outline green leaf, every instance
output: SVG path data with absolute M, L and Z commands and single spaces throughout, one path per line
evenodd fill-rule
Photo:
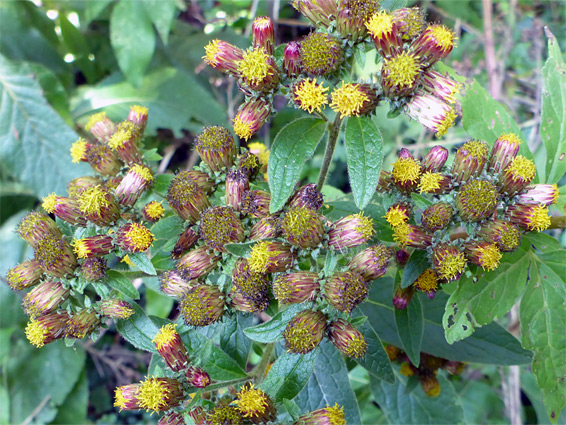
M 391 11 L 397 9 L 402 8 L 407 6 L 407 0 L 385 0 L 381 3 L 381 7 L 385 10 Z
M 312 157 L 319 142 L 324 134 L 326 126 L 323 120 L 311 118 L 300 118 L 286 125 L 277 135 L 271 148 L 270 159 L 268 166 L 269 184 L 271 195 L 270 212 L 273 213 L 281 209 L 293 192 L 294 188 L 300 177 L 305 162 Z
M 562 250 L 543 254 L 538 257 L 532 254 L 529 284 L 522 299 L 519 312 L 521 327 L 522 344 L 526 348 L 534 351 L 532 369 L 542 393 L 548 415 L 553 423 L 557 422 L 559 414 L 566 405 L 566 344 L 566 311 L 564 307 L 566 303 L 566 265 L 564 261 L 566 257 L 566 251 Z
M 4 386 L 0 385 L 0 424 L 5 425 L 10 424 L 10 396 L 8 390 Z
M 107 272 L 106 284 L 130 298 L 137 300 L 140 296 L 139 292 L 128 278 L 121 273 L 112 269 Z
M 475 138 L 484 140 L 489 146 L 493 146 L 496 139 L 503 134 L 512 132 L 523 139 L 523 134 L 516 122 L 504 106 L 492 98 L 482 86 L 475 80 L 472 85 L 468 87 L 467 91 L 462 103 L 462 122 L 463 126 L 470 135 Z M 527 143 L 522 143 L 520 149 L 520 154 L 532 160 L 533 156 L 529 149 Z
M 59 409 L 57 416 L 53 422 L 57 424 L 81 424 L 88 423 L 87 418 L 87 413 L 89 401 L 89 392 L 87 374 L 86 368 L 84 368 L 79 379 L 72 390 L 69 395 Z
M 247 364 L 248 357 L 252 342 L 244 333 L 245 329 L 249 328 L 254 321 L 253 315 L 245 315 L 241 313 L 237 313 L 232 320 L 227 322 L 224 327 L 220 336 L 220 346 L 222 350 L 231 355 L 241 368 L 245 369 Z
M 415 193 L 411 193 L 411 197 L 417 207 L 424 210 L 425 209 L 432 205 L 433 202 L 425 197 L 419 194 Z
M 252 242 L 234 243 L 229 243 L 225 245 L 225 249 L 231 254 L 237 257 L 244 257 L 248 255 L 251 251 L 252 246 L 256 245 L 258 241 L 250 241 Z
M 301 391 L 308 381 L 314 368 L 315 362 L 319 352 L 318 348 L 306 354 L 296 354 L 289 352 L 284 352 L 273 364 L 260 388 L 267 393 L 276 403 L 286 399 L 291 400 Z
M 176 12 L 178 1 L 176 0 L 143 0 L 143 5 L 145 8 L 147 15 L 149 16 L 162 40 L 164 45 L 167 45 L 169 33 Z
M 309 306 L 302 304 L 292 304 L 272 317 L 270 321 L 245 329 L 244 334 L 253 341 L 264 343 L 271 343 L 277 341 L 281 336 L 286 326 L 295 315 L 301 311 L 305 310 Z
M 112 10 L 110 21 L 110 41 L 120 68 L 125 77 L 133 86 L 138 87 L 141 85 L 142 79 L 153 55 L 155 47 L 155 34 L 153 29 L 151 20 L 141 2 L 133 1 L 120 1 Z
M 344 411 L 346 422 L 352 424 L 361 424 L 360 412 L 355 394 L 351 387 L 348 375 L 348 370 L 342 356 L 331 343 L 326 341 L 320 344 L 320 353 L 315 363 L 313 372 L 309 379 L 307 384 L 297 396 L 294 401 L 304 413 L 310 411 L 328 406 L 334 406 L 335 402 L 344 407 Z
M 154 316 L 161 318 L 167 318 L 172 310 L 174 302 L 173 298 L 158 292 L 152 290 L 148 288 L 146 288 L 145 296 L 146 300 L 145 310 L 147 315 Z
M 87 173 L 87 167 L 83 165 L 71 166 L 68 149 L 79 137 L 47 103 L 43 96 L 41 88 L 29 66 L 25 63 L 15 64 L 0 55 L 0 128 L 0 164 L 5 172 L 22 182 L 39 196 L 45 196 L 51 192 L 66 193 L 66 182 Z
M 421 303 L 419 297 L 413 297 L 407 308 L 400 310 L 395 308 L 395 319 L 400 339 L 402 343 L 402 347 L 413 364 L 418 367 L 420 363 L 420 355 L 424 329 L 424 318 Z
M 510 310 L 519 296 L 524 291 L 528 276 L 529 258 L 530 245 L 525 239 L 521 246 L 511 254 L 504 254 L 499 266 L 495 271 L 485 272 L 479 268 L 475 276 L 463 276 L 457 283 L 458 287 L 451 295 L 446 305 L 446 311 L 443 318 L 443 325 L 445 329 L 447 342 L 452 343 L 463 339 L 471 335 L 476 328 L 483 326 L 504 315 Z
M 151 227 L 151 231 L 156 239 L 152 246 L 152 254 L 154 255 L 160 251 L 168 251 L 172 250 L 179 237 L 185 230 L 185 223 L 178 215 L 171 215 L 161 219 Z
M 408 262 L 404 268 L 402 277 L 401 282 L 401 287 L 406 288 L 412 285 L 421 274 L 429 268 L 431 267 L 429 258 L 426 251 L 422 250 L 416 250 L 412 253 Z
M 525 368 L 521 368 L 520 375 L 521 390 L 526 394 L 536 413 L 537 417 L 537 424 L 551 425 L 551 421 L 547 413 L 543 400 L 543 396 L 535 377 L 530 370 L 525 370 Z M 566 416 L 566 409 L 563 409 L 558 418 L 562 419 L 557 423 L 561 424 L 565 424 Z
M 225 111 L 211 93 L 205 89 L 197 79 L 192 74 L 170 67 L 154 69 L 144 77 L 139 87 L 135 87 L 126 81 L 113 79 L 111 84 L 103 82 L 94 87 L 88 87 L 79 91 L 77 96 L 71 102 L 73 115 L 75 120 L 80 119 L 86 122 L 88 115 L 102 109 L 114 120 L 121 121 L 127 116 L 131 105 L 140 104 L 150 109 L 145 135 L 157 135 L 157 128 L 167 128 L 172 130 L 176 137 L 182 137 L 182 129 L 187 128 L 192 118 L 206 125 L 226 125 Z M 198 99 L 197 103 L 186 99 Z
M 157 193 L 165 195 L 167 192 L 171 182 L 175 177 L 174 175 L 170 174 L 160 174 L 155 177 L 154 184 L 152 189 Z
M 63 341 L 56 341 L 39 349 L 33 347 L 26 341 L 20 340 L 18 344 L 13 347 L 13 353 L 3 368 L 11 401 L 10 414 L 10 423 L 24 423 L 25 419 L 32 415 L 35 423 L 49 423 L 56 417 L 58 407 L 62 405 L 69 395 L 79 379 L 84 368 L 85 360 L 85 352 L 81 347 L 77 346 L 73 349 L 66 348 Z M 42 403 L 44 408 L 36 410 Z
M 97 78 L 95 70 L 94 62 L 89 59 L 89 57 L 91 50 L 88 45 L 85 38 L 81 32 L 68 20 L 64 14 L 59 14 L 59 20 L 61 32 L 64 42 L 69 52 L 74 55 L 74 63 L 82 72 L 89 83 L 93 83 Z
M 462 341 L 456 342 L 451 345 L 446 342 L 442 325 L 442 317 L 444 313 L 448 295 L 439 290 L 433 300 L 428 299 L 425 295 L 415 294 L 421 298 L 425 325 L 421 347 L 421 351 L 435 356 L 457 361 L 491 364 L 506 365 L 530 363 L 531 359 L 530 353 L 522 348 L 517 339 L 496 323 L 492 323 L 476 330 L 474 334 Z M 372 324 L 382 341 L 398 347 L 402 346 L 395 323 L 394 308 L 392 304 L 393 288 L 393 282 L 391 278 L 381 278 L 373 283 L 370 289 L 369 299 L 363 303 L 359 307 L 368 318 L 368 322 Z
M 137 304 L 132 301 L 131 305 L 135 313 L 127 319 L 117 321 L 117 329 L 122 336 L 131 344 L 135 347 L 142 350 L 152 352 L 156 352 L 156 348 L 152 340 L 158 332 L 160 327 L 145 314 L 145 311 Z
M 89 24 L 92 20 L 96 19 L 113 0 L 99 0 L 93 1 L 85 2 L 85 24 Z
M 437 376 L 441 389 L 440 395 L 434 398 L 426 396 L 420 385 L 408 394 L 405 391 L 405 384 L 399 380 L 392 384 L 370 377 L 371 390 L 376 401 L 385 414 L 390 424 L 428 424 L 432 425 L 445 424 L 464 424 L 464 413 L 462 407 L 459 403 L 457 395 L 451 383 L 441 375 Z
M 390 383 L 394 383 L 395 379 L 391 365 L 391 363 L 380 339 L 372 323 L 367 320 L 367 319 L 361 324 L 356 326 L 359 331 L 363 334 L 367 344 L 367 350 L 365 355 L 361 358 L 354 360 L 367 370 L 369 374 Z M 361 314 L 356 310 L 354 310 L 354 314 Z M 357 316 L 360 317 L 366 317 L 362 316 Z
M 345 133 L 345 144 L 347 156 L 347 164 L 351 187 L 356 205 L 359 209 L 363 209 L 371 200 L 376 190 L 380 175 L 381 167 L 383 159 L 383 141 L 379 130 L 375 124 L 370 118 L 364 117 L 350 117 L 347 122 Z
M 546 149 L 546 183 L 557 183 L 563 177 L 566 172 L 566 67 L 558 42 L 554 36 L 547 31 L 549 56 L 542 70 L 543 75 L 541 125 L 540 129 L 541 137 Z
M 133 264 L 139 268 L 143 272 L 149 275 L 154 276 L 157 274 L 154 266 L 149 258 L 148 258 L 146 253 L 135 253 L 133 254 L 128 254 L 129 258 Z

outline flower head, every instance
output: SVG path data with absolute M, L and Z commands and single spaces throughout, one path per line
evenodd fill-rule
M 25 330 L 26 337 L 30 343 L 39 348 L 56 340 L 64 337 L 64 332 L 68 318 L 68 312 L 61 310 L 35 318 L 31 318 L 26 327 Z
M 84 190 L 78 197 L 79 208 L 88 220 L 100 226 L 108 226 L 118 220 L 120 216 L 120 210 L 118 205 L 114 196 L 109 193 L 106 189 L 101 186 L 96 186 Z
M 342 36 L 354 41 L 361 39 L 367 35 L 367 30 L 366 23 L 371 16 L 379 11 L 379 0 L 343 0 L 338 3 L 340 3 L 339 12 L 336 21 L 336 29 Z
M 70 244 L 64 239 L 50 235 L 41 239 L 34 247 L 35 260 L 39 263 L 44 272 L 49 275 L 62 278 L 72 275 L 77 266 L 77 261 Z
M 161 327 L 158 332 L 152 340 L 154 342 L 158 352 L 165 362 L 173 371 L 178 372 L 186 368 L 190 360 L 186 349 L 179 334 L 176 330 L 177 325 L 170 323 Z
M 43 274 L 43 270 L 38 262 L 34 260 L 27 260 L 7 271 L 6 280 L 12 290 L 22 290 L 36 285 L 40 280 Z
M 160 220 L 164 216 L 165 210 L 162 204 L 163 201 L 158 201 L 160 202 L 154 200 L 145 205 L 142 210 L 143 219 L 149 222 L 154 223 Z
M 517 155 L 522 140 L 514 133 L 508 133 L 500 136 L 495 142 L 491 152 L 489 163 L 487 168 L 494 173 L 501 173 Z
M 133 206 L 144 192 L 152 183 L 154 179 L 152 171 L 146 165 L 134 164 L 128 171 L 115 190 L 115 194 L 120 203 L 121 204 L 127 206 Z
M 126 319 L 133 315 L 134 311 L 129 303 L 125 301 L 120 300 L 116 299 L 110 299 L 101 301 L 98 305 L 100 311 L 103 316 L 110 317 L 116 319 Z
M 90 282 L 95 282 L 106 277 L 107 263 L 106 259 L 102 258 L 95 257 L 91 258 L 88 258 L 82 261 L 80 269 L 81 276 L 86 280 Z
M 260 303 L 268 296 L 267 292 L 270 285 L 270 281 L 268 275 L 254 272 L 250 268 L 248 260 L 241 258 L 237 260 L 232 273 L 232 283 L 234 288 L 245 298 L 256 303 Z
M 205 54 L 202 58 L 206 63 L 216 70 L 237 76 L 239 75 L 238 68 L 238 64 L 243 58 L 243 51 L 229 43 L 221 40 L 215 39 L 210 42 L 205 48 Z
M 112 237 L 107 235 L 98 235 L 79 239 L 75 239 L 73 243 L 74 251 L 78 258 L 82 259 L 100 256 L 103 256 L 110 253 L 114 247 Z
M 383 68 L 381 74 L 381 84 L 387 96 L 393 98 L 406 96 L 412 93 L 417 87 L 421 71 L 421 67 L 418 58 L 407 52 L 403 52 L 390 56 L 384 60 Z
M 278 71 L 274 60 L 270 54 L 264 49 L 260 47 L 244 52 L 242 60 L 238 62 L 238 71 L 240 76 L 243 80 L 252 90 L 259 91 L 269 91 L 277 86 L 279 82 Z
M 112 150 L 116 151 L 121 160 L 128 164 L 138 163 L 141 162 L 142 156 L 139 146 L 139 142 L 142 134 L 140 130 L 132 121 L 123 121 L 118 125 L 118 129 L 114 133 L 109 140 L 108 145 Z
M 386 12 L 382 11 L 373 14 L 366 23 L 366 26 L 372 40 L 377 50 L 381 55 L 386 57 L 396 52 L 402 45 L 402 41 L 398 32 L 398 26 L 394 21 L 394 17 Z
M 329 338 L 338 350 L 349 357 L 356 358 L 360 358 L 364 356 L 367 350 L 367 343 L 363 335 L 354 327 L 349 323 L 342 319 L 338 319 L 330 324 L 328 328 L 329 332 Z
M 215 268 L 221 256 L 209 252 L 209 248 L 205 246 L 201 246 L 188 252 L 180 257 L 176 265 L 177 270 L 185 279 L 196 279 L 206 275 Z
M 464 244 L 464 251 L 468 260 L 472 263 L 482 267 L 485 271 L 495 270 L 498 266 L 502 255 L 496 243 L 480 242 L 471 242 Z
M 68 183 L 67 187 L 67 191 L 70 197 L 75 199 L 85 190 L 89 188 L 103 184 L 103 183 L 98 177 L 84 176 L 83 177 L 79 177 L 72 180 Z
M 504 252 L 512 252 L 520 245 L 521 237 L 519 230 L 515 225 L 505 220 L 497 219 L 493 220 L 490 220 L 481 227 L 477 235 L 481 237 L 487 242 L 496 244 L 499 249 Z
M 202 284 L 188 289 L 182 296 L 179 307 L 182 316 L 186 324 L 192 326 L 207 326 L 219 320 L 224 313 L 225 302 L 223 293 L 219 290 L 217 286 Z
M 273 284 L 273 293 L 276 299 L 282 304 L 301 303 L 305 301 L 313 299 L 317 294 L 320 288 L 318 273 L 307 271 L 302 271 L 286 274 L 282 274 L 277 277 Z
M 312 114 L 315 111 L 321 112 L 323 107 L 328 104 L 327 95 L 328 87 L 324 87 L 322 83 L 317 84 L 316 79 L 303 79 L 293 86 L 293 99 L 296 105 L 301 109 L 307 111 Z
M 283 56 L 283 69 L 288 77 L 292 78 L 297 76 L 301 73 L 300 50 L 300 45 L 292 40 L 285 46 Z
M 133 123 L 137 128 L 141 135 L 144 131 L 147 124 L 148 116 L 148 112 L 149 112 L 148 108 L 140 105 L 131 105 L 129 111 L 127 120 Z
M 258 190 L 248 191 L 244 192 L 244 194 L 241 205 L 241 212 L 255 218 L 261 218 L 269 216 L 269 206 L 271 198 L 270 194 L 266 192 Z
M 73 225 L 82 226 L 80 227 L 86 226 L 87 221 L 83 214 L 81 213 L 78 202 L 74 199 L 55 195 L 54 192 L 46 197 L 43 198 L 42 206 L 44 210 Z
M 72 158 L 72 162 L 75 163 L 86 162 L 87 160 L 86 154 L 91 145 L 84 140 L 83 138 L 79 138 L 76 142 L 74 142 L 70 149 L 70 153 Z
M 272 400 L 270 398 L 266 393 L 259 389 L 255 389 L 253 384 L 245 384 L 236 395 L 237 396 L 236 405 L 243 417 L 248 419 L 255 423 L 263 423 L 275 420 L 275 407 Z
M 330 105 L 334 111 L 339 112 L 342 118 L 350 116 L 360 116 L 372 112 L 376 108 L 378 101 L 375 89 L 374 89 L 368 84 L 363 84 L 343 83 L 342 86 L 337 88 L 333 91 Z
M 426 26 L 425 17 L 422 11 L 419 7 L 413 7 L 411 8 L 405 8 L 397 9 L 391 12 L 393 21 L 396 27 L 398 33 L 404 41 L 410 41 L 414 39 L 422 33 Z
M 139 223 L 130 223 L 119 228 L 116 235 L 116 244 L 126 252 L 131 253 L 145 252 L 151 247 L 155 239 L 155 238 L 148 228 Z
M 449 225 L 452 219 L 454 211 L 451 205 L 447 203 L 443 202 L 438 202 L 426 208 L 422 214 L 421 219 L 422 227 L 426 230 L 432 232 L 445 228 Z
M 526 204 L 518 204 L 520 203 L 509 206 L 506 213 L 506 217 L 514 224 L 528 231 L 536 231 L 540 232 L 547 229 L 551 225 L 550 217 L 548 213 L 548 207 L 540 205 Z
M 206 423 L 212 425 L 239 425 L 243 422 L 243 418 L 237 407 L 228 405 L 220 404 L 208 413 Z
M 180 382 L 175 379 L 169 378 L 157 378 L 148 377 L 141 382 L 136 395 L 139 401 L 139 408 L 154 412 L 165 411 L 177 406 L 183 401 L 184 397 L 182 386 Z
M 338 39 L 332 35 L 319 32 L 312 32 L 301 42 L 300 49 L 300 54 L 303 71 L 310 75 L 317 76 L 325 75 L 336 71 L 342 63 L 344 59 L 344 54 L 342 48 Z
M 437 61 L 443 59 L 451 52 L 455 45 L 456 38 L 454 32 L 450 29 L 440 24 L 431 24 L 424 30 L 418 38 L 414 41 L 413 46 L 415 53 L 420 56 L 423 62 L 430 66 Z
M 165 271 L 159 278 L 161 291 L 169 296 L 177 298 L 182 296 L 184 292 L 196 285 L 196 283 L 192 282 L 188 279 L 184 278 L 181 274 L 174 270 L 169 271 Z
M 557 202 L 559 194 L 559 190 L 557 184 L 536 184 L 531 186 L 527 186 L 525 191 L 519 195 L 518 201 L 521 203 L 532 204 L 536 204 L 546 206 L 548 206 Z
M 436 274 L 433 270 L 429 268 L 422 273 L 418 277 L 413 284 L 414 287 L 420 291 L 428 294 L 437 292 L 438 286 L 438 279 Z
M 230 170 L 226 176 L 226 184 L 225 189 L 226 193 L 225 198 L 226 205 L 230 206 L 236 211 L 241 211 L 241 206 L 243 198 L 245 192 L 249 190 L 249 178 L 247 174 L 240 170 Z
M 249 265 L 251 270 L 256 273 L 265 273 L 284 272 L 293 265 L 295 257 L 291 250 L 290 246 L 281 242 L 271 241 L 260 241 L 252 247 L 249 259 Z
M 361 245 L 368 242 L 372 237 L 374 233 L 373 222 L 371 218 L 365 217 L 362 213 L 358 213 L 344 217 L 334 223 L 328 233 L 328 242 L 329 246 L 337 250 L 342 250 Z
M 432 94 L 449 104 L 453 104 L 457 101 L 455 97 L 460 91 L 461 85 L 452 79 L 432 70 L 427 70 L 422 76 L 423 87 Z
M 435 132 L 437 137 L 444 135 L 454 124 L 457 115 L 453 107 L 448 103 L 433 95 L 417 91 L 417 94 L 413 97 L 411 101 L 407 103 L 405 108 L 406 112 L 409 117 L 418 121 L 425 127 L 431 131 Z
M 137 410 L 141 408 L 139 398 L 138 400 L 139 389 L 142 384 L 131 384 L 115 388 L 115 399 L 114 406 L 120 408 L 120 411 L 125 410 Z
M 93 309 L 84 309 L 72 315 L 68 321 L 65 331 L 65 336 L 68 338 L 82 339 L 96 331 L 99 327 L 101 322 L 99 315 Z
M 323 196 L 321 192 L 316 189 L 316 184 L 307 184 L 309 185 L 302 186 L 293 196 L 289 202 L 289 208 L 309 208 L 315 211 L 317 211 L 322 207 L 323 203 Z
M 65 287 L 61 282 L 53 281 L 46 281 L 36 286 L 28 293 L 23 297 L 23 309 L 30 317 L 37 317 L 52 312 L 67 299 L 70 293 L 70 289 Z
M 271 112 L 271 104 L 267 101 L 260 98 L 256 99 L 251 99 L 245 102 L 239 109 L 233 121 L 234 127 L 234 131 L 241 139 L 249 140 L 265 123 L 269 117 Z
M 368 296 L 368 285 L 362 275 L 353 271 L 336 273 L 330 277 L 326 283 L 325 290 L 325 297 L 329 303 L 331 305 L 338 310 L 349 313 Z
M 470 180 L 461 187 L 456 197 L 455 205 L 461 218 L 467 221 L 480 221 L 489 217 L 494 211 L 497 205 L 497 192 L 495 186 L 488 181 L 482 180 Z
M 108 118 L 105 112 L 100 112 L 90 116 L 85 128 L 86 131 L 90 131 L 92 135 L 96 137 L 99 141 L 103 143 L 107 143 L 110 137 L 114 132 L 116 127 L 114 123 Z
M 308 413 L 302 416 L 296 421 L 294 425 L 346 425 L 346 422 L 344 412 L 344 408 L 340 406 L 336 403 L 333 407 L 326 406 L 325 408 L 321 408 Z
M 182 219 L 187 220 L 193 223 L 197 222 L 200 218 L 200 213 L 211 205 L 205 193 L 194 181 L 189 172 L 185 171 L 180 173 L 172 180 L 167 193 L 167 199 L 171 207 Z
M 444 147 L 437 145 L 432 148 L 425 156 L 422 161 L 422 166 L 423 172 L 437 173 L 441 171 L 447 160 L 449 155 L 449 151 Z
M 284 237 L 292 244 L 300 247 L 304 249 L 309 248 L 314 248 L 322 242 L 322 238 L 324 234 L 324 230 L 321 218 L 318 213 L 308 208 L 291 208 L 284 216 L 281 223 Z
M 232 166 L 236 153 L 236 147 L 232 135 L 226 128 L 220 126 L 206 127 L 196 139 L 196 149 L 199 154 L 205 163 L 209 166 L 212 171 L 219 171 L 224 167 L 228 168 Z
M 231 304 L 233 308 L 239 311 L 250 313 L 260 313 L 265 311 L 269 306 L 271 301 L 267 292 L 265 294 L 262 298 L 256 298 L 254 299 L 246 298 L 244 294 L 237 290 L 235 290 L 230 293 L 231 299 Z
M 336 0 L 293 0 L 292 4 L 295 9 L 304 16 L 316 27 L 320 26 L 324 27 L 328 27 L 333 19 L 338 15 L 338 5 Z
M 518 155 L 510 161 L 509 165 L 504 170 L 500 178 L 500 192 L 511 196 L 525 189 L 533 180 L 536 174 L 536 167 L 533 161 L 526 158 L 520 155 Z
M 189 225 L 184 232 L 180 234 L 178 239 L 171 253 L 171 257 L 175 260 L 179 258 L 187 251 L 194 246 L 199 239 L 198 233 L 194 230 L 192 225 Z
M 315 349 L 321 342 L 326 332 L 326 316 L 322 313 L 318 311 L 304 310 L 293 317 L 293 318 L 286 327 L 283 333 L 285 344 L 289 351 L 293 353 L 305 354 Z
M 24 217 L 19 224 L 16 231 L 22 239 L 32 246 L 37 245 L 44 237 L 53 236 L 51 237 L 62 238 L 62 231 L 57 227 L 56 223 L 48 216 L 39 212 L 31 212 Z
M 411 217 L 411 208 L 409 204 L 402 202 L 398 202 L 390 207 L 386 213 L 384 217 L 391 227 L 395 228 L 396 227 L 407 222 Z
M 281 221 L 278 216 L 270 215 L 259 220 L 251 229 L 249 239 L 252 240 L 259 240 L 273 238 L 280 236 L 282 232 L 281 227 Z
M 456 246 L 448 244 L 440 244 L 433 249 L 433 269 L 437 274 L 439 278 L 448 281 L 456 280 L 460 277 L 466 266 L 467 262 L 464 253 L 459 250 Z
M 86 153 L 86 158 L 89 164 L 95 171 L 104 176 L 114 176 L 120 171 L 122 164 L 119 159 L 118 155 L 105 145 L 94 145 L 89 148 Z
M 403 247 L 409 246 L 422 249 L 426 248 L 432 244 L 432 235 L 427 232 L 421 227 L 406 223 L 399 225 L 394 228 L 394 233 L 393 237 L 396 243 Z
M 206 210 L 202 213 L 199 229 L 199 234 L 204 243 L 209 247 L 218 251 L 226 252 L 225 244 L 241 242 L 244 240 L 244 229 L 242 223 L 231 208 L 227 207 L 213 207 Z
M 204 370 L 200 368 L 195 366 L 190 366 L 185 373 L 185 377 L 190 385 L 196 388 L 204 388 L 211 384 L 211 380 L 209 374 Z
M 392 249 L 380 244 L 369 247 L 355 255 L 348 264 L 348 269 L 358 273 L 368 282 L 376 279 L 384 275 L 387 270 L 389 262 L 393 254 Z
M 418 188 L 421 193 L 427 193 L 440 194 L 444 193 L 451 188 L 452 184 L 452 180 L 450 178 L 439 173 L 435 173 L 427 171 L 422 174 L 419 181 Z
M 459 148 L 455 156 L 451 172 L 455 182 L 465 182 L 473 178 L 479 177 L 484 168 L 488 158 L 488 153 L 489 149 L 486 143 L 480 140 L 473 140 L 467 142 Z

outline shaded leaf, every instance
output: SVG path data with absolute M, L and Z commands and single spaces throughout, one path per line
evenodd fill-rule
M 87 423 L 87 412 L 89 401 L 89 392 L 87 374 L 86 368 L 84 368 L 79 379 L 64 402 L 59 408 L 57 416 L 53 422 L 57 424 L 82 424 Z
M 143 272 L 149 275 L 154 276 L 157 274 L 154 266 L 150 259 L 148 258 L 147 253 L 143 253 L 127 254 L 132 263 L 139 268 Z
M 244 333 L 245 329 L 249 328 L 255 319 L 253 315 L 240 313 L 237 313 L 233 319 L 225 324 L 225 325 L 220 336 L 220 345 L 221 349 L 230 354 L 242 369 L 246 368 L 248 357 L 252 342 Z
M 403 350 L 407 353 L 412 364 L 418 367 L 420 363 L 420 358 L 421 346 L 424 329 L 424 320 L 421 303 L 419 297 L 414 297 L 405 309 L 395 309 L 395 320 L 400 340 L 401 340 Z
M 347 156 L 347 162 L 350 184 L 357 208 L 364 209 L 375 193 L 379 179 L 383 157 L 383 140 L 378 128 L 370 118 L 364 117 L 350 117 L 347 122 L 345 133 L 345 145 Z
M 135 313 L 127 319 L 117 321 L 116 327 L 120 334 L 131 344 L 135 347 L 142 350 L 152 352 L 156 352 L 155 344 L 151 341 L 159 331 L 158 325 L 147 316 L 142 308 L 137 304 L 132 301 L 131 306 Z
M 143 4 L 148 15 L 154 25 L 164 44 L 167 45 L 170 28 L 176 13 L 177 5 L 180 3 L 176 0 L 143 0 Z
M 430 261 L 427 252 L 424 250 L 415 250 L 411 255 L 408 262 L 404 268 L 401 281 L 401 287 L 406 288 L 412 285 L 421 274 L 429 268 L 431 267 Z
M 120 272 L 113 270 L 107 271 L 106 284 L 130 298 L 137 300 L 140 296 L 138 291 L 130 280 Z
M 324 134 L 326 127 L 325 123 L 321 119 L 307 118 L 300 118 L 286 125 L 277 135 L 271 148 L 270 159 L 268 165 L 269 184 L 271 195 L 270 212 L 273 213 L 281 209 L 292 194 L 295 186 L 299 179 L 305 162 L 312 157 L 319 142 Z

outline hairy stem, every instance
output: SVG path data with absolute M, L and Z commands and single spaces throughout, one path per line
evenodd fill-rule
M 342 121 L 339 113 L 337 113 L 333 123 L 328 123 L 329 133 L 328 140 L 327 144 L 323 163 L 320 170 L 317 185 L 317 189 L 321 191 L 326 179 L 333 156 L 336 145 L 340 131 Z
M 264 351 L 260 362 L 254 369 L 254 370 L 249 373 L 249 376 L 254 378 L 256 383 L 258 384 L 262 382 L 265 376 L 265 372 L 270 362 L 272 357 L 275 350 L 275 343 L 267 344 Z

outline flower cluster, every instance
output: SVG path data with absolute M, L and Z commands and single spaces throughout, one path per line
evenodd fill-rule
M 257 17 L 252 26 L 252 47 L 244 50 L 218 39 L 210 42 L 205 48 L 203 59 L 209 66 L 236 79 L 239 87 L 246 97 L 233 121 L 234 132 L 242 139 L 249 140 L 265 123 L 271 114 L 274 94 L 286 96 L 294 106 L 311 114 L 321 114 L 328 104 L 341 118 L 371 114 L 382 100 L 388 100 L 393 111 L 402 111 L 439 136 L 443 135 L 454 123 L 457 116 L 454 105 L 460 85 L 450 78 L 434 70 L 433 66 L 448 55 L 455 46 L 455 33 L 441 24 L 426 24 L 423 12 L 418 7 L 401 9 L 390 12 L 381 11 L 378 0 L 361 1 L 353 0 L 293 0 L 292 5 L 319 29 L 298 42 L 293 41 L 284 45 L 282 59 L 275 55 L 275 35 L 273 22 L 267 17 Z M 380 70 L 366 81 L 342 81 L 343 72 L 351 67 L 356 51 L 366 52 L 373 45 L 382 61 Z
M 480 140 L 469 141 L 459 148 L 451 166 L 446 166 L 449 154 L 447 148 L 434 146 L 421 161 L 414 158 L 406 148 L 401 150 L 391 172 L 382 171 L 378 191 L 389 193 L 394 203 L 388 208 L 385 218 L 394 230 L 394 239 L 402 247 L 427 250 L 431 266 L 417 278 L 413 286 L 433 297 L 440 284 L 456 280 L 463 274 L 468 264 L 480 267 L 487 271 L 496 270 L 504 252 L 513 252 L 521 244 L 521 236 L 524 232 L 543 231 L 550 225 L 548 206 L 556 202 L 558 195 L 557 185 L 531 184 L 536 174 L 536 167 L 532 161 L 518 154 L 520 139 L 515 134 L 503 134 L 496 140 L 491 151 L 485 142 Z M 397 288 L 394 303 L 401 309 L 410 301 L 413 290 Z M 412 194 L 418 194 L 423 201 L 417 204 Z

